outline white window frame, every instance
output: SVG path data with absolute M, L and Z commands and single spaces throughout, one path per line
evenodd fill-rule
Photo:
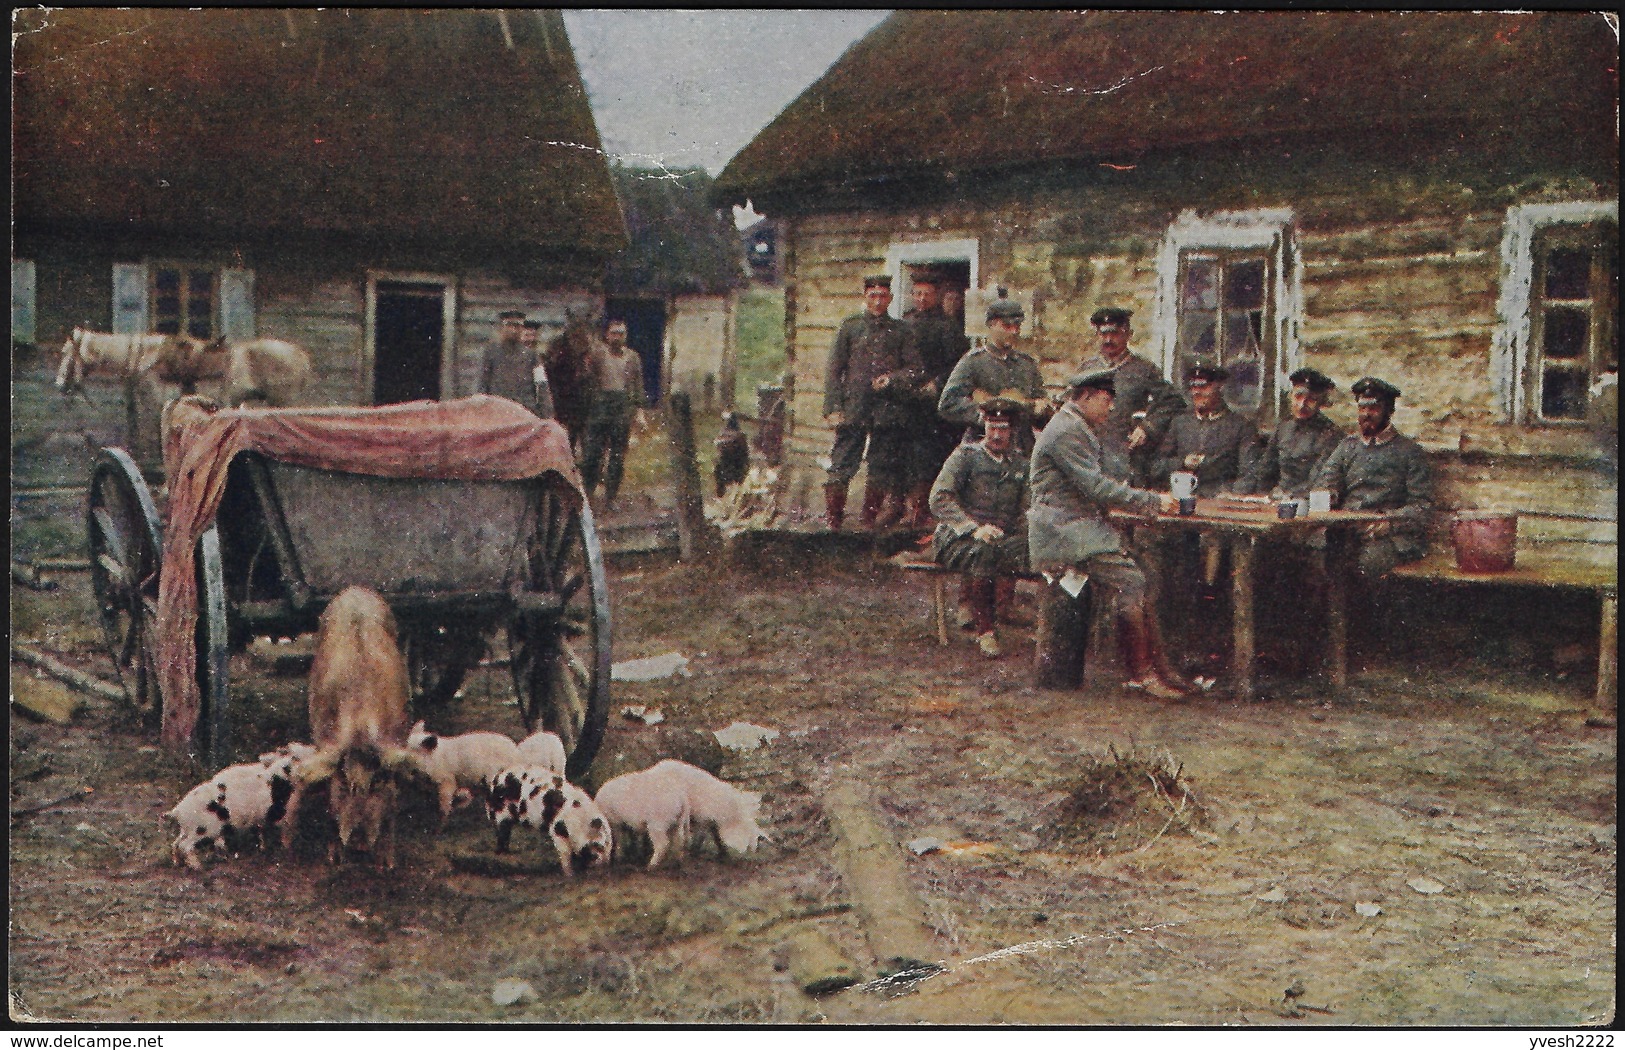
M 359 378 L 364 403 L 370 404 L 375 390 L 376 315 L 378 283 L 404 283 L 437 284 L 442 286 L 442 354 L 440 368 L 441 400 L 457 397 L 457 383 L 458 333 L 456 325 L 457 299 L 457 281 L 452 275 L 405 271 L 367 270 L 366 274 L 364 339 Z
M 1289 388 L 1287 377 L 1303 364 L 1299 330 L 1303 315 L 1302 260 L 1291 209 L 1280 208 L 1214 212 L 1204 216 L 1193 210 L 1184 210 L 1168 228 L 1157 256 L 1157 289 L 1152 311 L 1150 348 L 1165 377 L 1178 382 L 1172 374 L 1178 342 L 1180 258 L 1186 251 L 1261 250 L 1270 256 L 1272 277 L 1267 302 L 1273 303 L 1271 326 L 1276 351 L 1271 387 L 1273 397 L 1259 406 L 1259 422 L 1270 422 L 1280 417 L 1284 397 Z
M 978 288 L 980 283 L 979 262 L 979 240 L 971 238 L 922 241 L 895 242 L 888 247 L 884 271 L 893 277 L 893 300 L 889 310 L 891 316 L 901 318 L 911 306 L 912 281 L 910 267 L 920 265 L 969 262 L 969 289 Z
M 1497 325 L 1491 345 L 1491 377 L 1492 389 L 1502 422 L 1542 426 L 1562 426 L 1566 422 L 1541 420 L 1529 398 L 1533 332 L 1531 305 L 1534 300 L 1535 244 L 1543 230 L 1560 224 L 1581 225 L 1609 222 L 1618 223 L 1618 201 L 1576 201 L 1547 204 L 1514 205 L 1508 209 L 1501 247 L 1501 290 L 1497 310 Z

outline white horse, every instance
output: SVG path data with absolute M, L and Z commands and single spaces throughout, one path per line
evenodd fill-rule
M 75 327 L 63 345 L 56 385 L 65 395 L 77 391 L 87 376 L 107 374 L 128 378 L 149 374 L 156 379 L 179 385 L 184 396 L 196 393 L 200 381 L 216 388 L 219 400 L 231 406 L 258 399 L 278 407 L 293 404 L 310 382 L 314 371 L 309 354 L 298 345 L 275 339 L 256 339 L 238 342 L 206 341 L 183 335 L 119 335 L 95 332 Z

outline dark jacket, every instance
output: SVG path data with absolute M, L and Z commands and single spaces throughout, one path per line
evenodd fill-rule
M 973 532 L 979 525 L 994 524 L 1008 534 L 1015 534 L 1021 525 L 1026 503 L 1028 460 L 1013 448 L 1000 459 L 990 454 L 980 442 L 958 445 L 949 456 L 931 489 L 929 503 L 931 512 L 939 522 L 933 537 L 933 554 L 957 538 Z
M 1253 462 L 1257 455 L 1258 435 L 1251 419 L 1222 406 L 1214 415 L 1201 420 L 1190 410 L 1172 418 L 1150 468 L 1155 487 L 1165 487 L 1170 472 L 1186 470 L 1183 462 L 1189 454 L 1202 454 L 1202 464 L 1192 471 L 1198 478 L 1197 494 L 1201 496 L 1212 496 L 1228 489 Z
M 1332 421 L 1318 413 L 1305 422 L 1291 416 L 1278 424 L 1263 452 L 1235 485 L 1233 491 L 1239 494 L 1264 494 L 1278 488 L 1291 497 L 1303 497 L 1308 493 L 1316 470 L 1339 444 L 1342 434 Z
M 888 315 L 874 316 L 866 312 L 846 318 L 836 333 L 829 359 L 823 407 L 823 414 L 843 413 L 846 425 L 891 427 L 908 426 L 914 419 L 909 404 L 924 373 L 910 330 L 903 322 Z M 873 391 L 872 380 L 888 375 L 891 385 L 883 391 Z

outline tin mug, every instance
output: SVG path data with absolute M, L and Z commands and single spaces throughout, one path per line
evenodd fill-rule
M 1178 499 L 1178 513 L 1182 516 L 1190 516 L 1194 514 L 1196 507 L 1197 499 L 1193 496 Z
M 1283 500 L 1277 504 L 1277 514 L 1279 519 L 1284 520 L 1290 520 L 1296 517 L 1298 507 L 1296 501 L 1292 500 Z
M 1317 489 L 1309 492 L 1308 508 L 1311 513 L 1328 513 L 1331 508 L 1331 494 L 1329 490 Z
M 1184 500 L 1195 496 L 1198 478 L 1196 474 L 1185 471 L 1175 471 L 1170 474 L 1169 478 L 1170 492 L 1177 499 Z

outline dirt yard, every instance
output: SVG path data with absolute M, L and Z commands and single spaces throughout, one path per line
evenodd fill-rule
M 451 856 L 489 854 L 493 836 L 471 808 L 439 835 L 427 792 L 408 800 L 399 869 L 327 865 L 320 842 L 212 861 L 200 875 L 172 866 L 160 817 L 204 772 L 164 752 L 117 705 L 90 697 L 66 725 L 12 717 L 9 990 L 14 1022 L 666 1022 L 756 1024 L 1598 1025 L 1615 1017 L 1616 741 L 1611 712 L 1592 709 L 1583 679 L 1456 661 L 1368 663 L 1345 694 L 1278 685 L 1262 703 L 1207 699 L 1173 707 L 1120 691 L 1101 659 L 1081 692 L 1044 692 L 1029 685 L 1030 628 L 1006 628 L 1007 657 L 989 663 L 966 643 L 937 647 L 921 582 L 884 568 L 827 562 L 788 576 L 646 560 L 612 569 L 615 659 L 684 653 L 691 676 L 615 687 L 614 704 L 658 707 L 666 721 L 653 729 L 614 718 L 602 763 L 744 720 L 780 730 L 763 749 L 728 754 L 722 775 L 764 796 L 771 843 L 747 859 L 691 858 L 680 870 L 484 876 L 454 868 Z M 12 588 L 13 638 L 106 677 L 85 574 L 62 572 L 54 593 Z M 232 664 L 242 754 L 306 734 L 302 681 L 272 647 L 259 646 Z M 501 666 L 472 675 L 462 698 L 426 715 L 438 729 L 522 731 Z M 50 556 L 72 556 L 77 499 L 48 493 L 12 506 L 15 537 Z M 801 987 L 820 972 L 858 983 L 814 998 Z M 14 660 L 12 690 L 53 688 Z M 913 959 L 941 966 L 892 978 Z

